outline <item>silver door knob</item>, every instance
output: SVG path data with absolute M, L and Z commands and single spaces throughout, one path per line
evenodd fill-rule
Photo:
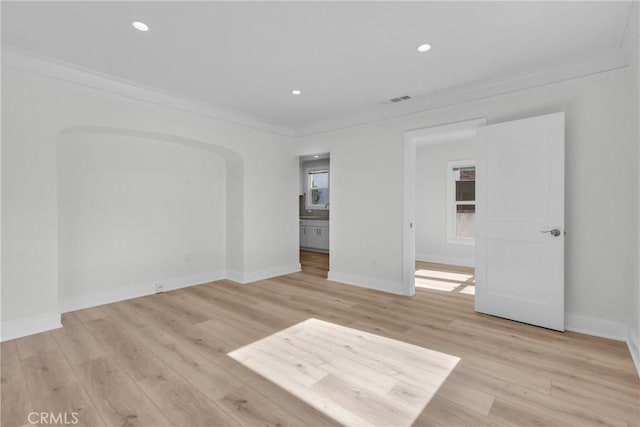
M 542 230 L 541 233 L 549 233 L 553 236 L 556 237 L 560 236 L 561 232 L 559 229 L 552 229 L 550 230 Z

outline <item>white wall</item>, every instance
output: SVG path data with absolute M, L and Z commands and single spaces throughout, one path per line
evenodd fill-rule
M 403 148 L 403 132 L 410 130 L 487 116 L 489 124 L 561 111 L 566 113 L 566 280 L 566 308 L 568 328 L 621 338 L 626 336 L 629 284 L 634 281 L 637 266 L 638 144 L 633 136 L 637 116 L 632 115 L 631 71 L 628 67 L 585 77 L 436 109 L 421 113 L 298 138 L 298 155 L 330 151 L 332 163 L 332 217 L 330 259 L 332 279 L 402 294 Z M 361 206 L 371 206 L 371 200 L 377 201 L 376 207 L 361 215 Z
M 470 245 L 452 244 L 448 242 L 447 231 L 448 225 L 447 196 L 448 162 L 458 160 L 471 160 L 477 158 L 477 151 L 472 141 L 458 141 L 425 146 L 418 146 L 416 152 L 416 170 L 415 233 L 416 260 L 427 261 L 470 266 L 474 266 L 474 247 Z
M 628 53 L 632 67 L 632 82 L 630 90 L 633 97 L 633 102 L 630 114 L 635 118 L 635 124 L 633 137 L 639 148 L 640 146 L 640 40 L 640 5 L 636 1 L 627 29 L 628 34 L 625 38 L 625 44 L 623 47 Z M 627 339 L 630 351 L 632 355 L 639 374 L 640 376 L 640 250 L 636 262 L 636 275 L 635 279 L 630 287 L 629 310 L 629 330 Z M 640 222 L 640 205 L 637 205 L 636 218 Z M 638 173 L 636 179 L 638 183 L 638 191 L 640 194 L 640 173 Z M 640 235 L 638 233 L 637 248 L 640 247 Z M 637 162 L 640 166 L 640 157 Z M 637 230 L 640 233 L 640 225 Z
M 58 162 L 59 238 L 59 291 L 61 308 L 65 312 L 128 296 L 153 292 L 157 281 L 170 287 L 216 280 L 226 277 L 226 164 L 224 159 L 211 151 L 179 144 L 132 136 L 85 132 L 66 133 L 60 138 Z
M 241 205 L 242 211 L 227 216 L 227 234 L 233 244 L 227 247 L 227 276 L 243 282 L 299 270 L 298 254 L 297 185 L 298 159 L 293 154 L 293 141 L 290 137 L 189 111 L 182 101 L 175 101 L 175 107 L 167 106 L 141 96 L 145 90 L 110 81 L 98 86 L 102 78 L 64 67 L 3 50 L 2 77 L 2 103 L 12 108 L 2 108 L 2 340 L 59 326 L 58 243 L 58 173 L 57 154 L 60 135 L 72 128 L 84 127 L 127 130 L 123 133 L 159 135 L 155 139 L 188 140 L 227 151 L 228 182 L 227 203 L 222 210 L 227 210 L 231 204 Z M 66 78 L 79 83 L 67 83 Z

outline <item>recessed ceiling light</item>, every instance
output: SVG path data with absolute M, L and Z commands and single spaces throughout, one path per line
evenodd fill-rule
M 292 90 L 291 93 L 291 94 L 296 95 L 301 95 L 302 91 L 301 93 L 301 90 L 300 90 L 294 89 L 296 90 Z
M 149 29 L 148 25 L 140 21 L 134 21 L 132 24 L 133 27 L 138 30 L 141 31 L 145 32 L 149 30 Z
M 314 158 L 319 158 L 319 155 L 314 155 Z
M 431 49 L 431 45 L 429 44 L 422 44 L 418 46 L 417 49 L 420 52 L 426 52 L 430 50 Z

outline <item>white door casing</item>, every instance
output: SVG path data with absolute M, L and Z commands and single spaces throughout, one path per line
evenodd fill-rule
M 482 117 L 464 121 L 448 123 L 415 130 L 406 131 L 404 135 L 404 180 L 403 241 L 403 294 L 408 295 L 415 295 L 415 207 L 416 189 L 415 185 L 416 175 L 416 147 L 421 147 L 449 143 L 473 138 L 476 134 L 476 129 L 486 125 L 487 121 L 486 117 Z
M 557 330 L 564 331 L 564 112 L 486 126 L 477 128 L 477 140 L 480 145 L 480 154 L 476 162 L 476 286 L 475 307 L 476 311 Z

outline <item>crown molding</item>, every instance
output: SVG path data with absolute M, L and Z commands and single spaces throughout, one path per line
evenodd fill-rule
M 588 76 L 627 67 L 630 62 L 628 53 L 621 49 L 616 49 L 603 54 L 576 60 L 557 66 L 493 79 L 431 93 L 413 96 L 411 100 L 397 104 L 386 104 L 374 112 L 370 112 L 359 115 L 321 122 L 317 122 L 295 127 L 295 137 L 314 135 L 391 119 L 423 113 L 432 110 L 477 101 L 484 99 Z
M 423 113 L 432 110 L 477 101 L 488 98 L 534 88 L 623 68 L 630 64 L 630 56 L 627 49 L 618 49 L 599 55 L 572 61 L 556 66 L 451 88 L 436 92 L 414 96 L 411 100 L 400 104 L 387 104 L 377 110 L 333 120 L 314 122 L 292 128 L 272 123 L 250 115 L 221 108 L 213 105 L 167 93 L 90 70 L 3 44 L 2 49 L 2 66 L 19 70 L 159 106 L 289 137 L 303 137 L 371 123 Z
M 253 116 L 223 108 L 199 101 L 163 92 L 159 90 L 104 74 L 55 59 L 2 44 L 2 52 L 1 63 L 2 67 L 10 68 L 85 87 L 155 105 L 192 114 L 285 136 L 295 136 L 292 128 L 269 122 Z

